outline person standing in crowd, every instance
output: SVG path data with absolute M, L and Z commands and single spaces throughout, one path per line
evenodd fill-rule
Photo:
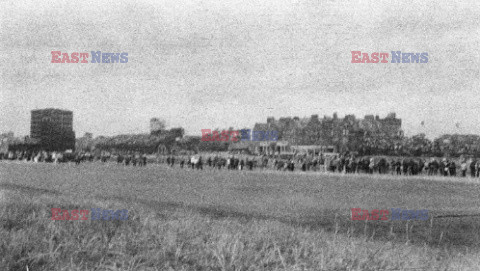
M 197 169 L 203 170 L 203 163 L 201 155 L 198 159 L 197 165 Z
M 212 158 L 209 156 L 207 160 L 207 163 L 210 168 L 212 167 Z
M 375 158 L 371 157 L 369 163 L 369 173 L 372 174 L 374 173 L 375 163 L 374 159 Z
M 355 174 L 356 172 L 357 174 L 358 164 L 358 158 L 352 157 L 351 162 L 351 173 Z
M 219 158 L 218 165 L 218 169 L 221 170 L 221 168 L 226 166 L 227 160 L 224 158 Z
M 312 163 L 313 171 L 317 171 L 318 161 L 318 159 L 316 158 L 312 160 L 314 161 Z
M 408 166 L 407 159 L 403 158 L 405 159 L 402 159 L 401 166 L 401 172 L 402 170 L 403 175 L 407 175 L 408 170 Z
M 137 164 L 137 162 L 136 155 L 133 154 L 131 155 L 132 159 L 131 157 L 132 166 L 136 166 Z
M 37 153 L 34 157 L 34 163 L 38 163 L 40 159 L 40 153 Z
M 302 162 L 302 171 L 304 171 L 304 173 L 307 169 L 306 162 L 305 160 L 302 160 L 301 164 Z
M 123 158 L 122 154 L 119 154 L 117 157 L 117 164 L 119 164 L 123 163 L 124 157 Z
M 418 164 L 419 168 L 418 173 L 421 174 L 422 174 L 425 167 L 426 161 L 423 159 L 419 159 L 419 166 Z
M 467 165 L 467 163 L 465 159 L 463 159 L 461 165 L 462 177 L 466 177 Z
M 417 175 L 419 171 L 419 166 L 417 162 L 413 159 L 411 159 L 409 165 L 410 163 L 409 169 L 410 167 L 410 175 Z
M 233 160 L 233 164 L 232 169 L 237 170 L 238 170 L 239 164 L 239 160 L 240 159 L 236 158 Z
M 335 156 L 333 160 L 332 161 L 332 172 L 340 171 L 340 158 L 336 156 Z
M 143 164 L 142 155 L 140 153 L 136 153 L 135 156 L 136 161 L 137 159 L 137 164 L 139 167 L 143 166 Z
M 335 172 L 335 159 L 337 158 L 333 157 L 329 157 L 328 160 L 327 164 L 326 165 L 326 170 L 325 170 L 326 172 L 329 171 Z
M 448 176 L 449 172 L 449 164 L 446 158 L 445 157 L 442 161 L 442 166 L 443 174 L 444 176 Z
M 437 175 L 439 168 L 439 164 L 437 160 L 435 158 L 433 161 L 433 174 L 436 175 Z
M 346 156 L 344 160 L 344 170 L 345 174 L 346 174 L 350 173 L 351 169 L 351 158 L 347 156 Z
M 400 160 L 397 159 L 394 163 L 395 171 L 396 171 L 396 175 L 401 175 L 401 164 Z
M 249 160 L 247 165 L 250 171 L 254 170 L 253 169 L 254 164 L 253 160 Z
M 477 162 L 476 159 L 471 159 L 469 166 L 472 179 L 474 176 L 475 178 L 476 170 L 476 166 Z
M 268 157 L 266 156 L 264 156 L 262 166 L 263 169 L 266 169 L 268 167 L 269 161 Z
M 439 173 L 440 175 L 444 175 L 444 171 L 445 165 L 443 158 L 439 163 Z
M 427 162 L 426 167 L 427 175 L 430 176 L 432 175 L 433 167 L 433 160 L 431 157 L 430 161 Z
M 195 156 L 191 156 L 193 157 L 190 159 L 190 164 L 192 165 L 192 169 L 195 169 L 196 166 L 198 170 L 198 164 L 197 166 L 198 162 L 198 160 Z
M 456 176 L 456 165 L 454 161 L 452 160 L 448 165 L 450 176 Z
M 14 158 L 14 153 L 11 151 L 9 151 L 8 154 L 8 160 L 13 160 Z
M 346 160 L 344 155 L 342 155 L 339 160 L 339 167 L 338 171 L 345 174 L 346 168 L 345 170 Z

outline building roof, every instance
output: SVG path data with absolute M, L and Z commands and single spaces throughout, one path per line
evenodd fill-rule
M 56 112 L 69 113 L 73 113 L 73 111 L 60 109 L 52 108 L 48 108 L 44 109 L 35 109 L 30 111 L 33 112 Z

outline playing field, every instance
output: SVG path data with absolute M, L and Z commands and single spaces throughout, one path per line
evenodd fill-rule
M 0 255 L 6 255 L 1 263 L 8 269 L 50 270 L 54 269 L 83 270 L 94 266 L 119 270 L 337 270 L 378 270 L 382 268 L 395 268 L 399 270 L 416 267 L 432 270 L 477 270 L 480 244 L 480 208 L 480 183 L 477 179 L 377 176 L 287 172 L 207 170 L 201 171 L 150 165 L 145 168 L 120 166 L 115 164 L 50 164 L 0 163 L 0 183 L 2 208 Z M 75 209 L 107 208 L 129 210 L 128 221 L 51 221 L 51 208 Z M 429 209 L 429 221 L 352 221 L 350 208 L 375 209 Z

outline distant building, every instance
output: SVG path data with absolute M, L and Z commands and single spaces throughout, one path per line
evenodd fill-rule
M 381 145 L 377 141 L 395 142 L 402 134 L 401 126 L 402 122 L 401 119 L 397 119 L 395 113 L 390 113 L 387 117 L 382 119 L 378 116 L 368 115 L 363 119 L 358 119 L 353 115 L 347 115 L 343 118 L 339 118 L 337 113 L 333 113 L 333 117 L 324 116 L 321 120 L 318 115 L 313 115 L 309 118 L 289 117 L 284 117 L 276 120 L 272 117 L 267 118 L 267 123 L 257 123 L 253 130 L 258 131 L 278 131 L 279 135 L 279 139 L 288 142 L 292 147 L 299 146 L 311 146 L 302 151 L 317 153 L 320 149 L 320 152 L 325 152 L 329 149 L 334 149 L 334 151 L 356 151 L 360 146 L 377 145 Z
M 157 118 L 152 118 L 150 121 L 150 133 L 153 134 L 158 134 L 166 128 L 165 125 L 165 123 L 161 120 Z
M 31 110 L 31 126 L 30 137 L 33 139 L 38 140 L 40 147 L 46 150 L 55 151 L 64 151 L 68 149 L 74 149 L 75 145 L 75 134 L 73 130 L 73 113 L 72 111 L 49 108 L 50 109 Z
M 310 145 L 299 145 L 297 146 L 291 146 L 291 148 L 295 153 L 300 154 L 305 154 L 315 156 L 325 153 L 335 153 L 337 152 L 335 146 L 330 146 Z
M 280 141 L 240 141 L 238 142 L 234 142 L 229 145 L 228 150 L 231 153 L 244 154 L 267 155 L 276 155 L 289 154 L 293 154 L 292 148 L 288 142 Z

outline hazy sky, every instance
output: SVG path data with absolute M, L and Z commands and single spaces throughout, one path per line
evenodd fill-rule
M 18 135 L 30 134 L 30 110 L 51 107 L 72 110 L 74 114 L 74 129 L 78 137 L 89 131 L 93 136 L 149 132 L 149 118 L 158 117 L 166 119 L 168 127 L 184 127 L 189 135 L 200 135 L 200 129 L 252 127 L 257 122 L 266 122 L 267 117 L 330 115 L 337 111 L 340 117 L 350 113 L 362 117 L 367 114 L 378 114 L 382 117 L 393 110 L 403 121 L 403 128 L 409 136 L 423 131 L 430 137 L 446 133 L 480 133 L 480 53 L 480 1 L 379 1 L 329 1 L 241 0 L 233 1 L 205 0 L 137 1 L 74 1 L 37 0 L 33 1 L 1 1 L 0 6 L 0 132 L 13 131 Z M 367 52 L 429 52 L 429 61 L 425 64 L 351 64 L 352 50 Z M 51 64 L 51 51 L 74 52 L 128 52 L 128 64 Z

